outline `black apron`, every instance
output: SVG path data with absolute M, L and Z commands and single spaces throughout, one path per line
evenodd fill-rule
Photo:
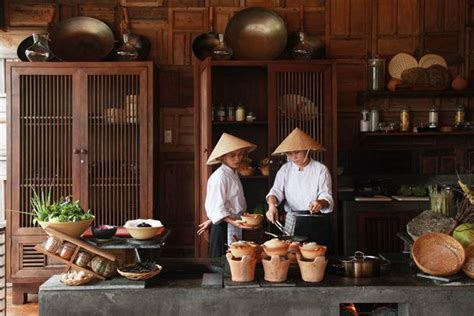
M 221 257 L 226 254 L 227 248 L 226 244 L 227 242 L 227 223 L 223 221 L 218 224 L 214 224 L 211 226 L 210 241 L 210 247 L 209 251 L 210 251 L 209 257 L 213 258 L 216 257 Z

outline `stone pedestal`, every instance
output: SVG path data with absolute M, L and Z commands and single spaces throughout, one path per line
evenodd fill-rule
M 325 270 L 328 260 L 323 256 L 319 256 L 312 260 L 308 260 L 303 258 L 300 254 L 297 254 L 297 258 L 299 267 L 301 272 L 301 276 L 304 281 L 314 283 L 322 281 L 324 277 Z
M 245 255 L 241 258 L 237 258 L 233 257 L 231 253 L 226 253 L 226 257 L 230 267 L 231 273 L 231 277 L 232 281 L 237 282 L 252 282 L 255 278 L 255 270 L 257 259 L 253 256 Z
M 282 256 L 274 255 L 270 257 L 262 255 L 262 262 L 264 270 L 264 280 L 271 282 L 282 282 L 287 279 L 288 269 L 290 264 L 290 260 L 286 256 Z

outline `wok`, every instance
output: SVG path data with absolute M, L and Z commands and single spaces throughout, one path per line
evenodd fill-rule
M 103 22 L 97 19 L 89 17 L 73 17 L 56 24 L 50 31 L 50 48 L 54 55 L 61 60 L 66 61 L 99 61 L 106 57 L 114 49 L 114 36 L 111 29 Z
M 248 60 L 270 60 L 279 57 L 286 47 L 287 41 L 287 31 L 284 20 L 276 13 L 268 9 L 256 7 L 251 7 L 240 11 L 231 18 L 226 28 L 225 34 L 226 44 L 232 49 L 234 58 Z
M 195 38 L 192 44 L 192 48 L 193 52 L 198 59 L 203 60 L 207 57 L 212 57 L 212 53 L 214 48 L 219 44 L 219 40 L 218 35 L 213 30 L 213 10 L 211 5 L 209 8 L 208 16 L 209 28 L 209 32 L 201 34 Z
M 307 240 L 308 238 L 304 236 L 300 236 L 296 235 L 295 236 L 291 236 L 280 234 L 275 234 L 265 231 L 264 233 L 275 238 L 278 238 L 279 240 L 299 242 L 303 242 Z

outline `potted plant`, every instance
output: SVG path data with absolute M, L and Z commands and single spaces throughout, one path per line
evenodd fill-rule
M 39 194 L 33 189 L 33 196 L 31 199 L 33 223 L 38 223 L 44 230 L 47 226 L 53 228 L 56 230 L 72 237 L 78 238 L 91 223 L 94 219 L 94 216 L 88 211 L 84 211 L 81 207 L 78 201 L 72 201 L 70 196 L 60 198 L 59 201 L 52 201 L 51 196 L 51 187 L 46 194 L 44 191 Z

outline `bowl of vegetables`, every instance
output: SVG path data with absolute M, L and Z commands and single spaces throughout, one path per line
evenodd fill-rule
M 164 231 L 164 227 L 159 220 L 147 219 L 138 219 L 134 220 L 130 220 L 126 222 L 124 226 L 129 234 L 135 239 L 141 240 L 145 240 L 150 239 L 160 234 Z
M 33 209 L 33 222 L 39 224 L 44 229 L 48 227 L 72 237 L 77 238 L 88 228 L 94 219 L 94 216 L 88 211 L 83 210 L 78 201 L 72 201 L 70 196 L 60 198 L 59 201 L 52 201 L 51 196 L 51 189 L 46 193 L 37 194 L 34 190 L 31 202 Z

